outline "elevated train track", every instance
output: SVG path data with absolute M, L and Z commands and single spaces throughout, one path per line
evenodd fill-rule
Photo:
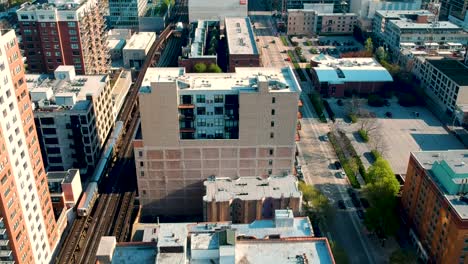
M 164 48 L 167 41 L 172 35 L 175 23 L 170 23 L 160 35 L 151 48 L 135 82 L 131 87 L 122 110 L 117 118 L 124 123 L 123 132 L 114 148 L 118 151 L 115 163 L 110 165 L 107 171 L 109 177 L 101 188 L 107 191 L 98 195 L 94 206 L 89 215 L 75 220 L 64 243 L 54 263 L 95 263 L 95 255 L 102 235 L 115 235 L 119 242 L 125 241 L 129 234 L 129 225 L 132 215 L 134 200 L 136 193 L 135 178 L 125 174 L 135 173 L 132 157 L 133 153 L 132 139 L 139 125 L 138 93 L 148 67 L 156 65 L 159 52 Z M 186 10 L 186 0 L 176 3 L 176 13 L 174 21 L 185 21 L 186 15 L 180 12 Z

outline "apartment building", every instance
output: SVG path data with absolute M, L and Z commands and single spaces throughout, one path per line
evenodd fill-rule
M 349 3 L 343 2 L 344 1 L 332 0 L 284 0 L 282 1 L 283 5 L 283 10 L 296 9 L 309 9 L 310 5 L 325 4 L 329 5 L 333 7 L 333 9 L 331 13 L 336 12 L 336 13 L 341 12 L 341 13 L 346 12 L 348 12 L 349 8 Z
M 83 173 L 93 169 L 99 158 L 100 153 L 109 132 L 113 126 L 114 122 L 112 99 L 112 90 L 108 75 L 76 75 L 73 66 L 59 66 L 54 73 L 54 79 L 50 79 L 42 75 L 26 75 L 26 80 L 34 107 L 34 116 L 45 167 L 50 171 L 62 171 L 74 168 L 81 169 Z
M 407 219 L 411 239 L 417 247 L 420 257 L 428 263 L 468 263 L 468 253 L 466 249 L 468 245 L 468 199 L 466 195 L 468 190 L 468 150 L 449 150 L 447 151 L 424 151 L 411 153 L 402 196 L 402 205 L 404 214 Z
M 188 3 L 188 11 L 189 21 L 192 22 L 200 20 L 217 20 L 224 21 L 224 18 L 229 17 L 248 17 L 248 12 L 247 8 L 248 4 L 248 0 L 212 0 L 208 1 L 204 0 L 190 0 Z
M 22 48 L 27 59 L 27 71 L 34 73 L 53 73 L 56 68 L 61 65 L 74 65 L 78 74 L 103 74 L 108 72 L 110 63 L 110 57 L 107 45 L 107 35 L 105 31 L 105 24 L 102 13 L 101 1 L 95 0 L 76 0 L 64 2 L 58 0 L 54 1 L 44 4 L 24 4 L 17 12 L 19 28 L 22 36 Z
M 468 29 L 468 15 L 467 10 L 468 6 L 465 0 L 440 0 L 440 18 L 443 20 L 448 20 L 456 24 L 465 29 Z
M 395 52 L 399 52 L 399 50 L 409 44 L 424 49 L 433 49 L 437 50 L 440 46 L 450 43 L 460 43 L 465 46 L 468 41 L 468 35 L 463 29 L 452 23 L 447 21 L 441 21 L 435 24 L 431 22 L 434 20 L 434 14 L 426 10 L 414 10 L 412 11 L 376 11 L 373 24 L 373 30 L 375 35 L 384 42 L 388 48 Z
M 194 74 L 186 73 L 183 68 L 149 68 L 143 81 L 139 97 L 142 138 L 135 139 L 134 148 L 140 201 L 144 214 L 189 214 L 202 215 L 203 181 L 211 176 L 232 178 L 251 176 L 266 177 L 270 175 L 282 175 L 291 173 L 294 159 L 298 101 L 301 90 L 293 71 L 289 66 L 284 68 L 237 68 L 235 73 L 214 73 Z
M 156 32 L 140 32 L 132 35 L 132 36 L 127 42 L 125 46 L 122 51 L 123 61 L 124 67 L 129 68 L 134 68 L 138 70 L 144 63 L 146 59 L 147 55 L 153 44 L 156 40 Z
M 29 98 L 24 73 L 23 61 L 14 31 L 0 30 L 0 74 L 1 86 L 0 97 L 0 107 L 3 115 L 0 121 L 0 238 L 1 245 L 0 252 L 0 261 L 7 263 L 49 263 L 60 237 L 58 233 L 48 189 L 46 175 L 40 153 L 38 136 L 36 133 L 32 109 L 32 104 Z
M 225 34 L 227 39 L 228 53 L 228 72 L 234 72 L 237 67 L 257 67 L 261 66 L 259 49 L 258 50 L 251 22 L 249 17 L 230 17 L 225 19 Z
M 357 14 L 359 18 L 366 19 L 373 19 L 377 10 L 383 11 L 388 10 L 388 11 L 395 10 L 420 10 L 422 2 L 421 0 L 408 0 L 404 1 L 394 0 L 389 0 L 385 1 L 379 0 L 354 0 L 350 2 L 350 12 Z
M 112 28 L 124 28 L 136 30 L 139 28 L 139 17 L 145 14 L 148 1 L 144 0 L 109 0 L 108 2 L 110 15 L 108 18 L 109 23 Z
M 327 238 L 314 236 L 311 223 L 307 217 L 294 217 L 291 210 L 276 210 L 274 218 L 266 220 L 259 220 L 243 224 L 235 224 L 228 222 L 141 224 L 137 223 L 134 227 L 135 231 L 143 234 L 141 238 L 136 239 L 129 243 L 117 243 L 115 237 L 102 237 L 97 252 L 97 258 L 100 264 L 121 263 L 138 263 L 142 264 L 163 263 L 253 263 L 265 264 L 274 263 L 306 263 L 329 264 L 335 263 Z
M 299 215 L 301 211 L 302 195 L 298 188 L 298 182 L 296 177 L 292 175 L 286 176 L 271 176 L 265 179 L 258 177 L 242 177 L 238 179 L 222 178 L 208 178 L 204 183 L 206 194 L 203 198 L 203 210 L 204 220 L 208 222 L 215 222 L 230 221 L 234 223 L 249 223 L 257 220 L 273 218 L 275 210 L 286 209 L 291 210 L 294 215 Z M 271 159 L 267 162 L 273 162 Z
M 413 73 L 420 82 L 426 94 L 431 100 L 430 105 L 437 108 L 439 113 L 445 113 L 451 116 L 457 108 L 465 108 L 468 104 L 468 67 L 461 62 L 457 60 L 439 57 L 440 58 L 431 58 L 417 57 L 414 60 Z M 460 121 L 464 123 L 468 123 L 468 117 Z
M 323 35 L 332 34 L 336 35 L 341 34 L 352 34 L 357 20 L 356 14 L 352 13 L 333 13 L 333 4 L 315 4 L 311 5 L 307 5 L 307 9 L 288 9 L 288 18 L 287 31 L 288 35 Z

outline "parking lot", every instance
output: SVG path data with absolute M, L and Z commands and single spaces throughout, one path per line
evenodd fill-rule
M 364 103 L 362 104 L 362 108 L 368 110 L 376 115 L 378 127 L 377 140 L 381 141 L 384 151 L 383 155 L 390 163 L 395 173 L 400 174 L 406 174 L 410 152 L 417 151 L 426 151 L 456 149 L 465 149 L 464 145 L 453 135 L 447 132 L 437 118 L 427 109 L 423 107 L 401 107 L 395 99 L 389 101 L 391 106 L 377 107 L 371 107 Z M 346 106 L 338 106 L 337 99 L 329 99 L 330 106 L 336 114 L 338 127 L 344 129 L 351 140 L 362 160 L 365 165 L 368 165 L 371 160 L 369 153 L 371 147 L 368 143 L 364 143 L 356 133 L 359 127 L 359 120 L 357 124 L 352 124 L 348 121 L 343 121 L 343 118 L 346 113 Z M 386 112 L 392 112 L 392 119 L 385 116 Z
M 308 61 L 317 54 L 322 53 L 330 55 L 336 57 L 340 57 L 342 53 L 362 50 L 363 49 L 362 45 L 358 42 L 351 36 L 320 36 L 319 38 L 299 37 L 295 36 L 290 39 L 294 42 L 297 42 L 299 47 L 301 47 L 304 56 Z

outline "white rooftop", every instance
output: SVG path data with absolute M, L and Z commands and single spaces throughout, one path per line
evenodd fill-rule
M 246 17 L 239 18 L 235 17 L 227 17 L 225 20 L 225 29 L 227 37 L 229 52 L 229 54 L 241 54 L 243 55 L 258 54 L 258 51 L 251 23 L 250 18 Z
M 298 263 L 321 264 L 330 264 L 335 263 L 332 256 L 331 250 L 325 238 L 297 238 L 295 239 L 287 239 L 278 241 L 274 240 L 272 241 L 266 240 L 261 242 L 246 240 L 237 241 L 236 246 L 235 263 L 251 263 L 260 264 L 283 263 Z
M 333 57 L 321 54 L 312 58 L 311 60 L 320 64 L 312 69 L 315 71 L 320 82 L 327 82 L 331 84 L 342 84 L 348 82 L 392 82 L 393 79 L 389 72 L 383 67 L 373 58 L 342 58 L 338 59 Z
M 144 93 L 151 91 L 151 83 L 166 82 L 177 82 L 178 89 L 190 91 L 205 90 L 220 90 L 257 91 L 259 82 L 268 81 L 269 88 L 270 92 L 300 92 L 300 87 L 294 74 L 290 67 L 274 68 L 248 67 L 250 68 L 236 68 L 236 73 L 185 73 L 185 68 L 148 68 L 143 81 L 140 92 Z
M 51 105 L 65 105 L 78 107 L 80 101 L 87 101 L 86 96 L 99 94 L 106 85 L 107 75 L 75 75 L 74 67 L 61 65 L 55 71 L 54 77 L 46 74 L 26 74 L 25 78 L 32 102 L 45 101 L 51 101 Z
M 151 46 L 155 42 L 156 38 L 156 33 L 152 32 L 138 32 L 140 33 L 135 33 L 127 42 L 127 43 L 123 49 L 126 50 L 144 50 Z
M 212 201 L 214 200 L 218 202 L 225 201 L 229 201 L 234 199 L 249 200 L 260 200 L 266 197 L 276 198 L 287 197 L 294 197 L 298 198 L 302 196 L 302 194 L 299 190 L 297 184 L 297 180 L 294 176 L 291 175 L 287 176 L 274 176 L 264 179 L 257 177 L 242 177 L 236 180 L 232 180 L 229 178 L 217 178 L 204 181 L 204 185 L 206 190 L 206 194 L 203 198 L 204 201 Z
M 434 14 L 427 10 L 419 9 L 421 10 L 377 10 L 376 13 L 385 18 L 398 18 L 403 17 L 406 15 L 415 15 L 434 16 Z
M 461 29 L 460 27 L 450 22 L 446 21 L 441 21 L 435 24 L 435 26 L 431 23 L 419 23 L 407 20 L 393 20 L 389 22 L 392 23 L 397 27 L 403 29 L 432 29 L 430 28 L 437 29 Z

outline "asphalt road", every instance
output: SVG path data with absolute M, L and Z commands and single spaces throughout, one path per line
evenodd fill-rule
M 283 45 L 279 37 L 276 36 L 276 31 L 274 28 L 272 19 L 271 15 L 265 14 L 257 14 L 250 16 L 252 24 L 255 26 L 255 34 L 259 51 L 261 53 L 262 63 L 264 67 L 283 67 L 289 65 L 285 60 L 287 56 L 286 52 L 285 54 L 280 52 L 287 49 L 289 49 Z

